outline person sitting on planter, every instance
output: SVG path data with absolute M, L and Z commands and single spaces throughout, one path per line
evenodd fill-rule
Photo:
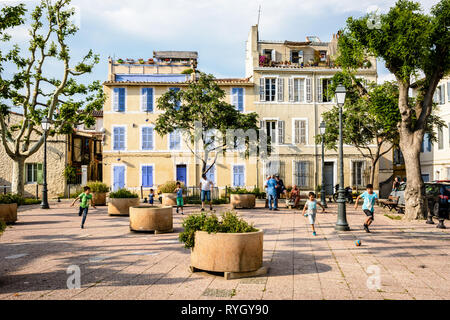
M 155 194 L 153 189 L 150 189 L 149 198 L 149 204 L 153 205 L 154 204 L 154 200 Z
M 90 187 L 86 186 L 84 188 L 84 192 L 79 195 L 72 203 L 71 206 L 74 206 L 75 202 L 80 199 L 79 216 L 83 215 L 81 225 L 82 230 L 84 227 L 84 223 L 85 223 L 88 212 L 89 204 L 89 200 L 93 208 L 96 209 L 95 204 L 94 205 L 92 194 L 90 194 Z
M 201 195 L 201 207 L 202 205 L 201 211 L 204 211 L 204 204 L 205 200 L 209 201 L 210 206 L 210 210 L 213 210 L 212 206 L 211 193 L 212 190 L 214 185 L 212 181 L 211 181 L 207 178 L 206 174 L 202 174 L 202 177 L 200 181 Z
M 176 212 L 179 213 L 179 209 L 181 206 L 181 214 L 184 215 L 183 208 L 184 203 L 183 198 L 183 193 L 182 195 L 183 190 L 180 182 L 176 182 L 176 186 L 175 193 L 177 194 L 176 201 L 177 205 Z
M 265 187 L 267 188 L 268 199 L 269 205 L 269 210 L 279 211 L 278 210 L 278 199 L 277 194 L 278 184 L 275 178 L 275 176 L 272 177 L 272 178 L 268 180 Z
M 290 197 L 291 201 L 294 203 L 293 207 L 296 208 L 297 208 L 298 205 L 300 200 L 300 191 L 296 185 L 294 185 L 291 192 Z

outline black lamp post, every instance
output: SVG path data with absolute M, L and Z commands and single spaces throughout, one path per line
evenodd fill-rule
M 327 205 L 326 201 L 325 180 L 325 171 L 324 173 L 325 164 L 324 155 L 325 157 L 324 150 L 324 136 L 326 129 L 326 125 L 324 121 L 322 121 L 319 127 L 321 136 L 322 136 L 322 157 L 321 162 L 322 160 L 321 167 L 322 176 L 321 187 L 321 202 L 322 204 L 326 209 Z
M 342 120 L 343 106 L 345 102 L 346 92 L 346 88 L 341 84 L 339 84 L 336 89 L 336 98 L 337 104 L 339 108 L 339 181 L 338 200 L 337 198 L 338 206 L 338 217 L 335 229 L 338 231 L 346 231 L 350 230 L 347 222 L 346 215 L 346 202 L 344 184 L 344 177 L 343 144 L 343 125 Z
M 49 209 L 48 199 L 47 180 L 47 132 L 50 127 L 50 122 L 46 116 L 45 115 L 41 122 L 41 125 L 44 132 L 44 150 L 43 171 L 43 188 L 42 197 L 41 208 L 44 209 Z

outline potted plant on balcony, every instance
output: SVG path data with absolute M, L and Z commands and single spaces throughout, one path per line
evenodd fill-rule
M 266 273 L 267 269 L 262 267 L 263 257 L 263 231 L 255 228 L 244 220 L 231 211 L 222 214 L 220 218 L 213 214 L 209 215 L 203 213 L 191 215 L 183 221 L 182 225 L 184 230 L 179 236 L 180 241 L 184 243 L 185 247 L 191 249 L 191 271 L 201 270 L 215 272 L 224 272 L 226 280 L 235 277 L 260 275 Z
M 239 208 L 254 208 L 255 206 L 256 199 L 256 195 L 254 191 L 250 191 L 244 188 L 234 188 L 230 189 L 230 205 L 232 209 Z
M 124 60 L 120 58 L 116 60 L 117 63 L 122 64 L 124 63 Z
M 154 64 L 154 59 L 153 58 L 149 58 L 147 62 L 149 63 L 147 64 Z
M 139 64 L 144 64 L 145 63 L 144 59 L 141 58 L 138 60 Z
M 91 191 L 93 194 L 93 199 L 96 206 L 102 206 L 106 205 L 106 195 L 108 191 L 109 193 L 109 187 L 105 184 L 99 181 L 91 181 L 87 183 L 87 186 L 90 187 Z
M 129 216 L 129 208 L 133 206 L 138 206 L 140 202 L 138 194 L 133 193 L 126 189 L 120 189 L 109 194 L 108 211 L 109 216 Z
M 162 195 L 162 205 L 165 206 L 176 206 L 176 195 L 175 191 L 176 187 L 176 181 L 169 181 L 164 184 L 159 186 L 158 189 L 158 193 Z M 185 185 L 181 182 L 181 188 L 185 189 Z
M 25 200 L 19 195 L 8 193 L 6 194 L 0 194 L 0 221 L 6 224 L 14 224 L 17 220 L 17 207 L 24 203 Z

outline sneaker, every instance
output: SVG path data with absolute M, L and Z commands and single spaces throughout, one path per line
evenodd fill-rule
M 213 207 L 211 205 L 210 207 L 210 211 L 213 211 Z
M 316 236 L 316 232 L 314 230 L 313 235 L 314 236 Z
M 278 211 L 280 210 L 276 208 L 274 209 L 272 210 L 274 211 Z
M 84 225 L 81 225 L 81 229 L 84 229 Z
M 184 212 L 181 212 L 181 215 L 184 215 Z
M 202 208 L 201 211 L 204 212 L 204 208 Z
M 364 225 L 364 230 L 368 233 L 370 233 L 368 226 L 365 224 Z
M 177 207 L 176 209 L 176 213 L 179 213 L 179 209 Z
M 270 208 L 268 209 L 271 211 L 274 209 Z

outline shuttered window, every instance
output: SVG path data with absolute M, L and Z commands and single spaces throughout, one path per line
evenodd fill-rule
M 295 120 L 294 124 L 295 132 L 295 144 L 306 144 L 306 120 Z
M 125 150 L 125 127 L 114 127 L 113 132 L 113 149 L 116 150 Z
M 244 165 L 234 165 L 233 168 L 233 187 L 241 187 L 245 186 L 245 169 Z
M 125 88 L 114 88 L 113 91 L 113 107 L 114 111 L 121 112 L 125 112 L 126 98 L 126 92 Z
M 153 166 L 151 166 L 145 165 L 147 166 L 142 166 L 142 173 L 141 178 L 143 188 L 144 187 L 153 187 Z
M 311 78 L 307 78 L 306 81 L 306 100 L 308 103 L 312 101 L 312 97 L 311 84 Z
M 309 182 L 310 178 L 309 169 L 309 162 L 307 161 L 295 161 L 294 164 L 294 178 L 295 184 L 299 187 L 304 188 L 309 187 L 310 183 Z
M 234 105 L 238 111 L 244 111 L 244 89 L 242 88 L 232 88 L 231 94 L 232 96 L 232 105 Z
M 352 164 L 352 185 L 355 186 L 362 186 L 363 184 L 363 176 L 364 162 L 362 161 L 353 161 Z
M 153 112 L 153 88 L 142 88 L 141 93 L 141 110 L 144 112 Z
M 278 143 L 280 144 L 284 144 L 285 132 L 285 128 L 284 121 L 278 121 Z
M 153 150 L 153 128 L 149 127 L 142 127 L 141 137 L 142 145 L 142 150 Z
M 35 183 L 42 184 L 43 182 L 43 165 L 40 163 L 27 163 L 26 166 L 26 183 Z
M 277 81 L 278 99 L 279 103 L 280 102 L 284 101 L 284 79 L 282 78 L 278 78 Z
M 180 130 L 175 130 L 169 134 L 169 149 L 172 150 L 180 150 L 181 148 L 181 135 L 179 131 Z

